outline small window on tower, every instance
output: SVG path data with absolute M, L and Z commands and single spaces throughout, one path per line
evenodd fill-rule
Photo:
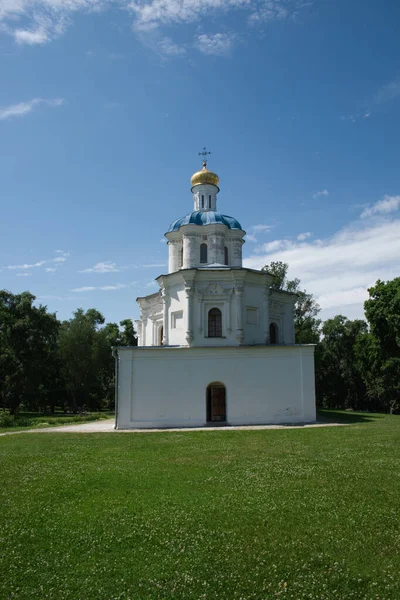
M 204 210 L 204 195 L 202 195 L 202 200 L 201 205 Z
M 203 243 L 200 246 L 200 263 L 207 263 L 208 258 L 207 257 L 207 244 Z
M 210 210 L 212 206 L 211 199 L 211 195 L 209 195 L 209 208 Z
M 180 267 L 184 266 L 183 265 L 183 245 L 180 250 Z
M 225 246 L 224 251 L 225 262 L 224 263 L 225 265 L 229 265 L 229 255 L 228 248 L 229 247 Z

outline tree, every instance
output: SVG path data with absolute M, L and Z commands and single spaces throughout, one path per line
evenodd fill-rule
M 300 280 L 296 278 L 292 280 L 287 280 L 288 264 L 280 261 L 272 261 L 269 265 L 265 265 L 262 270 L 267 272 L 273 276 L 274 280 L 271 286 L 271 290 L 281 290 L 293 293 L 297 295 L 297 299 L 295 305 L 295 337 L 296 343 L 318 343 L 320 338 L 319 330 L 321 322 L 317 317 L 320 311 L 320 307 L 314 299 L 312 294 L 310 294 L 300 288 Z
M 399 402 L 400 398 L 400 276 L 390 281 L 385 282 L 378 280 L 375 285 L 368 290 L 370 298 L 364 304 L 366 317 L 370 325 L 370 336 L 358 349 L 358 357 L 368 384 L 368 394 L 377 396 L 385 407 L 392 411 Z
M 100 408 L 98 401 L 91 402 L 92 394 L 99 388 L 99 373 L 101 369 L 104 352 L 104 343 L 98 332 L 98 327 L 104 323 L 104 317 L 100 312 L 94 309 L 90 309 L 85 312 L 81 308 L 73 313 L 73 318 L 62 323 L 59 339 L 59 354 L 61 362 L 61 371 L 71 399 L 71 405 L 73 412 L 77 412 L 78 408 L 86 405 L 92 408 Z
M 0 293 L 0 371 L 2 375 L 0 379 L 0 389 L 3 405 L 9 407 L 11 414 L 16 414 L 22 401 L 29 402 L 31 398 L 45 397 L 50 381 L 55 363 L 57 338 L 60 324 L 55 314 L 48 313 L 45 306 L 34 307 L 35 296 L 27 292 L 15 295 L 3 289 Z
M 352 321 L 341 315 L 338 315 L 324 322 L 322 329 L 323 338 L 319 345 L 316 360 L 316 383 L 318 404 L 328 408 L 348 408 L 359 409 L 365 407 L 366 388 L 356 355 L 356 345 L 367 333 L 367 324 L 362 320 L 356 320 Z

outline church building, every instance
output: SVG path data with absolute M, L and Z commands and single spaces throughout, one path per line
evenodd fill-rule
M 209 425 L 245 425 L 311 422 L 315 420 L 314 346 L 295 344 L 294 319 L 295 294 L 271 289 L 274 277 L 267 272 L 242 267 L 242 250 L 245 232 L 238 220 L 217 211 L 219 177 L 208 169 L 205 160 L 202 169 L 191 177 L 193 211 L 172 222 L 165 236 L 168 242 L 169 263 L 168 272 L 156 278 L 159 288 L 156 293 L 138 298 L 141 319 L 137 320 L 138 347 L 120 347 L 113 352 L 116 359 L 116 429 L 178 427 L 195 427 Z

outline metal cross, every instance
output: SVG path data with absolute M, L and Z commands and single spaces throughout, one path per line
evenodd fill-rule
M 206 147 L 204 147 L 202 152 L 199 152 L 198 155 L 203 157 L 203 165 L 206 166 L 207 162 L 207 156 L 211 154 L 211 152 L 206 150 Z

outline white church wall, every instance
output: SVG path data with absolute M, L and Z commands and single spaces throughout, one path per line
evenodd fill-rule
M 152 427 L 180 427 L 203 426 L 206 422 L 206 389 L 211 382 L 222 382 L 226 387 L 227 421 L 231 425 L 310 422 L 316 419 L 315 407 L 313 346 L 260 346 L 254 347 L 194 348 L 119 348 L 118 416 L 117 427 L 121 429 Z

